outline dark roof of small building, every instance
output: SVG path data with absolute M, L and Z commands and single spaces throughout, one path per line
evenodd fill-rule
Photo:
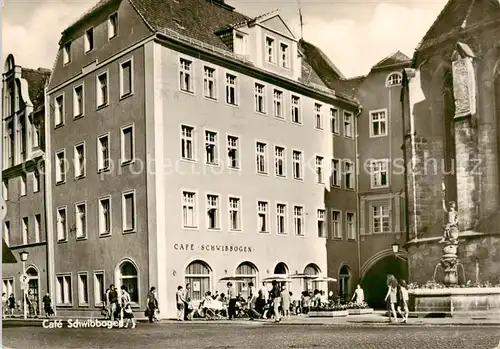
M 403 53 L 400 51 L 398 51 L 386 57 L 372 67 L 372 69 L 378 69 L 382 68 L 399 64 L 407 63 L 411 63 L 411 58 L 407 56 Z
M 21 77 L 27 81 L 28 85 L 28 90 L 29 96 L 35 110 L 39 107 L 44 105 L 44 89 L 47 82 L 50 76 L 51 72 L 49 69 L 42 68 L 34 69 L 25 68 L 21 68 Z

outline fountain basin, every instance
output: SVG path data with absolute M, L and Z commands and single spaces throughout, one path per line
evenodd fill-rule
M 490 313 L 498 314 L 500 318 L 500 287 L 491 287 L 487 288 L 448 288 L 426 289 L 415 289 L 409 290 L 409 307 L 411 312 L 416 315 L 424 317 L 439 316 L 453 316 L 458 317 L 463 316 L 467 317 Z

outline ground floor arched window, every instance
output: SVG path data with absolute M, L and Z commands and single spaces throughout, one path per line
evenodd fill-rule
M 348 266 L 347 265 L 343 265 L 340 270 L 339 273 L 339 296 L 343 298 L 344 300 L 349 297 L 350 293 L 350 271 Z
M 310 277 L 315 276 L 319 276 L 320 274 L 320 270 L 319 268 L 316 264 L 312 263 L 308 265 L 307 265 L 304 270 L 304 274 L 309 276 L 305 278 L 304 287 L 304 291 L 308 291 L 312 292 L 320 287 L 320 283 L 315 281 Z
M 120 290 L 122 285 L 126 286 L 132 302 L 139 303 L 139 288 L 138 273 L 137 269 L 135 265 L 129 261 L 123 261 L 120 265 L 118 269 L 118 284 L 117 286 Z
M 236 269 L 235 276 L 242 279 L 243 283 L 236 283 L 236 290 L 239 294 L 241 292 L 243 297 L 248 297 L 249 293 L 248 289 L 248 285 L 251 281 L 257 288 L 257 274 L 258 272 L 256 266 L 249 262 L 242 262 Z
M 282 262 L 281 262 L 277 264 L 274 269 L 274 274 L 288 274 L 288 268 L 286 264 Z
M 190 288 L 187 296 L 192 300 L 201 300 L 204 296 L 207 291 L 211 291 L 211 268 L 204 262 L 197 260 L 191 263 L 186 267 L 185 274 L 185 285 L 190 284 Z

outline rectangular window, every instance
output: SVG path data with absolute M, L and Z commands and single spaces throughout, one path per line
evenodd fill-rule
M 288 45 L 284 43 L 280 43 L 280 63 L 281 67 L 286 68 L 286 69 L 290 68 L 290 52 L 289 47 Z
M 277 204 L 276 209 L 277 229 L 277 233 L 280 234 L 286 234 L 286 205 L 284 204 Z
M 94 48 L 94 32 L 92 27 L 85 32 L 85 38 L 84 43 L 85 53 L 87 53 L 93 50 Z
M 316 156 L 316 162 L 315 160 L 316 166 L 316 173 L 317 183 L 321 184 L 324 183 L 324 161 L 323 157 L 319 156 Z
M 133 162 L 135 158 L 134 129 L 133 125 L 128 126 L 121 128 L 121 164 L 127 164 Z
M 293 178 L 296 179 L 302 179 L 302 152 L 297 150 L 293 150 L 292 156 L 293 164 Z
M 206 160 L 206 164 L 214 165 L 218 165 L 219 161 L 218 156 L 218 136 L 217 132 L 209 131 L 205 131 L 205 144 Z
M 8 139 L 6 143 L 7 148 L 8 148 L 6 152 L 8 155 L 8 163 L 9 167 L 14 165 L 14 161 L 15 149 L 16 148 L 15 143 L 15 139 L 14 135 L 15 131 L 14 130 L 14 126 L 12 118 L 11 119 L 7 124 L 7 135 Z M 56 112 L 57 114 L 57 110 L 56 108 Z
M 371 188 L 382 188 L 388 186 L 388 160 L 375 160 L 371 162 L 371 170 L 370 174 L 371 180 Z
M 78 117 L 83 115 L 84 111 L 84 89 L 83 85 L 79 85 L 74 88 L 73 93 L 73 117 Z
M 325 210 L 323 209 L 318 209 L 317 212 L 317 227 L 318 237 L 325 237 Z
M 98 171 L 104 171 L 109 169 L 110 165 L 110 161 L 109 140 L 109 136 L 107 135 L 103 135 L 98 138 L 98 145 L 97 143 L 98 151 Z
M 129 192 L 122 193 L 122 215 L 123 219 L 122 226 L 124 232 L 131 232 L 135 231 L 136 227 L 136 203 L 135 194 L 134 190 Z
M 228 154 L 228 167 L 234 169 L 239 169 L 239 141 L 238 137 L 232 136 L 228 136 L 227 138 Z
M 108 20 L 108 39 L 114 38 L 118 33 L 118 15 L 119 14 L 115 13 L 111 15 Z
M 102 306 L 103 304 L 103 300 L 105 293 L 105 286 L 104 273 L 100 271 L 96 271 L 95 273 L 94 271 L 94 298 L 95 306 Z
M 344 171 L 345 183 L 345 187 L 348 189 L 354 189 L 355 184 L 354 183 L 354 175 L 353 171 L 354 167 L 353 168 L 353 163 L 345 159 L 344 164 Z
M 263 233 L 265 232 L 269 232 L 269 227 L 268 206 L 268 202 L 262 201 L 258 201 L 257 207 L 258 211 L 258 226 L 259 232 Z
M 88 278 L 87 273 L 79 273 L 78 276 L 78 287 L 79 305 L 88 305 L 89 298 L 88 295 Z
M 23 217 L 22 220 L 22 244 L 24 245 L 28 244 L 29 240 L 29 224 L 28 217 Z
M 194 155 L 194 127 L 187 126 L 185 125 L 181 125 L 181 155 L 182 159 L 189 160 L 195 160 Z
M 380 111 L 371 111 L 370 114 L 370 137 L 386 136 L 387 134 L 387 117 L 386 112 L 387 111 L 384 110 Z
M 3 235 L 5 240 L 6 245 L 9 246 L 10 246 L 10 222 L 8 221 L 4 221 L 4 231 Z
M 322 130 L 323 128 L 323 118 L 321 108 L 322 108 L 321 104 L 315 103 L 314 108 L 315 121 L 315 125 L 316 129 L 318 129 Z
M 237 85 L 237 77 L 233 75 L 227 73 L 226 76 L 226 103 L 229 104 L 233 105 L 237 105 L 237 91 L 236 93 Z
M 183 194 L 183 226 L 186 228 L 194 228 L 197 226 L 196 219 L 196 201 L 195 203 L 196 195 L 194 192 L 190 192 L 184 191 Z
M 132 60 L 129 60 L 120 64 L 120 98 L 125 97 L 132 94 L 133 90 L 133 73 Z
M 300 97 L 291 95 L 291 114 L 292 122 L 295 123 L 300 124 L 302 123 L 300 109 Z
M 304 226 L 303 207 L 301 206 L 294 206 L 294 232 L 296 236 L 303 236 L 304 234 Z
M 340 186 L 340 175 L 339 160 L 337 159 L 332 159 L 332 164 L 331 185 L 334 186 Z
M 390 220 L 389 209 L 388 205 L 376 205 L 372 207 L 372 233 L 384 233 L 390 231 Z
M 240 205 L 241 203 L 239 198 L 230 197 L 229 200 L 229 210 L 230 226 L 230 230 L 233 231 L 240 231 L 241 229 L 241 218 Z
M 209 67 L 205 66 L 204 69 L 204 96 L 211 99 L 215 99 L 217 98 L 216 89 L 216 72 L 214 68 Z
M 7 297 L 15 293 L 14 288 L 14 280 L 13 278 L 11 279 L 3 279 L 3 290 L 2 288 L 3 293 L 5 293 Z
M 2 196 L 5 201 L 7 201 L 9 197 L 9 193 L 8 195 L 9 190 L 8 179 L 3 179 L 2 182 Z
M 283 106 L 283 92 L 275 89 L 273 92 L 273 103 L 274 117 L 281 119 L 285 118 L 284 117 Z
M 335 238 L 340 238 L 342 237 L 341 224 L 341 215 L 340 211 L 332 210 L 332 237 Z
M 67 229 L 66 212 L 66 208 L 61 208 L 57 209 L 57 228 L 56 226 L 57 232 L 57 237 L 58 241 L 66 241 L 67 239 Z
M 57 275 L 56 278 L 57 283 L 56 304 L 61 305 L 72 305 L 72 290 L 71 275 Z
M 74 146 L 74 165 L 75 177 L 76 179 L 84 177 L 86 173 L 86 162 L 85 145 L 86 144 L 82 143 Z
M 41 215 L 39 214 L 35 214 L 34 219 L 35 217 L 35 243 L 39 243 L 41 240 Z
M 64 44 L 63 49 L 63 65 L 67 64 L 71 62 L 71 42 L 68 42 Z
M 285 147 L 275 146 L 275 175 L 279 177 L 286 177 L 286 160 Z
M 40 191 L 40 173 L 36 170 L 35 170 L 32 175 L 33 179 L 33 192 L 35 193 Z
M 255 100 L 255 108 L 256 112 L 262 113 L 266 113 L 265 103 L 266 105 L 265 96 L 265 86 L 261 84 L 256 83 L 255 86 L 255 96 L 254 94 Z
M 99 201 L 99 218 L 98 222 L 99 226 L 99 235 L 107 235 L 111 234 L 111 201 L 109 197 L 105 197 L 107 198 L 100 198 Z
M 347 137 L 352 138 L 353 136 L 353 125 L 352 114 L 350 113 L 344 112 L 344 136 Z
M 66 178 L 65 151 L 63 150 L 56 153 L 56 166 L 55 170 L 56 184 L 63 183 L 65 182 Z
M 233 46 L 234 52 L 240 55 L 245 56 L 246 54 L 246 39 L 244 35 L 237 33 L 235 33 L 234 40 L 234 44 Z
M 55 124 L 56 127 L 62 125 L 64 122 L 64 97 L 65 96 L 61 95 L 57 97 L 55 99 L 54 120 Z
M 27 139 L 27 131 L 25 123 L 24 117 L 21 117 L 19 121 L 19 125 L 20 145 L 20 149 L 21 161 L 23 161 L 26 159 Z
M 75 206 L 76 236 L 77 239 L 83 239 L 87 237 L 87 226 L 86 221 L 87 223 L 86 212 L 86 204 L 84 203 L 80 203 L 75 205 Z
M 220 202 L 219 197 L 218 195 L 214 195 L 208 194 L 207 197 L 207 228 L 210 229 L 220 229 Z
M 108 103 L 109 96 L 108 95 L 109 91 L 108 90 L 108 75 L 107 73 L 103 73 L 97 76 L 97 107 L 99 108 L 107 105 Z
M 275 57 L 276 53 L 275 44 L 276 46 L 275 40 L 269 37 L 266 37 L 266 59 L 268 63 L 272 63 L 274 64 L 276 63 L 276 59 Z
M 41 136 L 40 121 L 36 120 L 35 120 L 32 125 L 32 133 L 33 131 L 32 138 L 32 148 L 35 149 L 39 148 L 41 145 Z
M 20 195 L 23 196 L 27 195 L 27 178 L 25 174 L 22 174 L 20 177 Z
M 180 89 L 183 91 L 192 93 L 193 91 L 192 76 L 192 62 L 186 59 L 180 58 Z
M 256 159 L 257 173 L 263 174 L 267 174 L 268 172 L 267 166 L 268 168 L 267 160 L 268 156 L 267 155 L 267 146 L 266 144 L 261 142 L 257 142 L 256 145 Z
M 348 212 L 347 214 L 346 212 L 346 223 L 347 235 L 347 239 L 352 239 L 350 240 L 356 239 L 355 224 L 355 217 L 354 213 L 352 213 Z

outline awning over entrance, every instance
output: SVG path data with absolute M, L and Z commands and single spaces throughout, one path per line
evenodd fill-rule
M 4 239 L 2 239 L 2 264 L 17 263 L 17 261 L 15 257 L 8 246 L 6 244 Z

